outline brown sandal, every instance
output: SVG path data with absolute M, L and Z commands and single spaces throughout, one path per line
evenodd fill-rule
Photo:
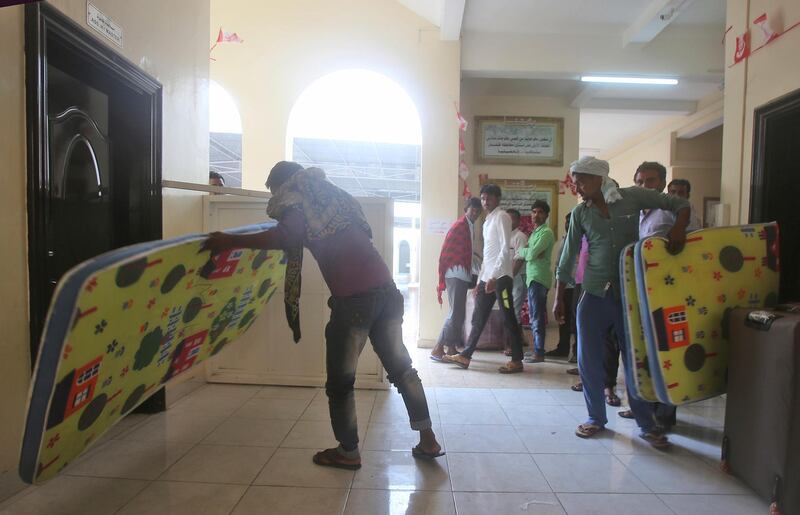
M 512 360 L 506 364 L 498 368 L 498 371 L 503 374 L 522 373 L 524 369 L 522 362 L 516 362 Z
M 622 404 L 620 399 L 615 392 L 611 391 L 608 393 L 605 394 L 606 404 L 613 407 L 618 407 Z
M 590 438 L 594 436 L 605 429 L 604 427 L 586 423 L 585 424 L 581 424 L 577 427 L 575 432 L 576 436 L 583 438 Z
M 665 449 L 671 447 L 671 444 L 666 436 L 660 433 L 656 432 L 642 432 L 639 437 L 648 442 L 653 448 L 658 449 Z
M 355 459 L 348 458 L 344 456 L 335 448 L 330 448 L 316 453 L 313 458 L 313 462 L 318 465 L 349 470 L 357 470 L 361 468 L 361 458 Z
M 583 386 L 581 382 L 578 382 L 570 387 L 571 390 L 577 392 L 582 392 L 583 390 Z

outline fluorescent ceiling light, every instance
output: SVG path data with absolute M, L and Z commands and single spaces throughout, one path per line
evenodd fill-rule
M 675 79 L 661 78 L 627 77 L 597 76 L 582 76 L 580 81 L 587 82 L 609 83 L 628 84 L 636 84 L 659 85 L 677 85 L 679 81 Z

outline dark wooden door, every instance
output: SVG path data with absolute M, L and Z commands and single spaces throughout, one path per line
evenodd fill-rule
M 755 111 L 754 128 L 753 177 L 752 181 L 750 218 L 752 222 L 778 221 L 780 230 L 780 249 L 781 269 L 780 302 L 800 301 L 800 211 L 797 207 L 800 195 L 800 90 L 795 92 L 759 108 Z
M 161 238 L 160 140 L 161 136 L 161 85 L 44 1 L 26 6 L 26 77 L 28 117 L 29 176 L 28 187 L 31 350 L 35 362 L 48 308 L 55 286 L 64 273 L 81 262 L 118 247 Z

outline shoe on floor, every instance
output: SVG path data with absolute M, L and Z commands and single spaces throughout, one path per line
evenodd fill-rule
M 503 374 L 519 373 L 523 372 L 523 366 L 522 362 L 515 361 L 511 360 L 503 366 L 499 367 L 498 371 Z
M 577 368 L 570 368 L 568 369 L 567 369 L 566 373 L 570 375 L 574 375 L 578 376 L 579 374 L 579 369 Z
M 567 352 L 560 351 L 556 349 L 555 349 L 545 353 L 545 357 L 564 358 L 568 357 L 569 353 Z
M 633 419 L 635 418 L 633 414 L 632 410 L 628 409 L 627 410 L 623 410 L 618 412 L 617 414 L 622 418 L 629 419 Z
M 445 355 L 441 358 L 443 362 L 453 364 L 458 366 L 463 369 L 468 369 L 471 360 L 459 354 L 453 355 Z
M 357 470 L 361 468 L 361 462 L 360 458 L 355 459 L 351 459 L 344 456 L 335 448 L 330 448 L 316 453 L 313 457 L 313 462 L 318 465 L 323 466 L 348 470 Z
M 666 436 L 654 428 L 653 430 L 647 432 L 643 432 L 638 436 L 648 442 L 653 448 L 658 449 L 664 449 L 669 448 L 671 444 Z
M 545 361 L 545 357 L 544 354 L 535 353 L 529 357 L 525 358 L 524 361 L 526 363 L 540 363 Z

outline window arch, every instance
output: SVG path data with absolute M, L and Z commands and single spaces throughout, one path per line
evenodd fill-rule
M 242 187 L 242 126 L 241 117 L 235 99 L 219 84 L 212 80 L 209 85 L 209 169 L 219 173 L 223 176 L 227 187 Z
M 316 166 L 324 169 L 330 180 L 355 196 L 389 197 L 398 200 L 420 202 L 420 169 L 421 123 L 414 103 L 400 85 L 382 74 L 362 69 L 351 69 L 333 72 L 315 81 L 302 92 L 292 108 L 287 126 L 286 153 L 289 159 L 307 166 Z

